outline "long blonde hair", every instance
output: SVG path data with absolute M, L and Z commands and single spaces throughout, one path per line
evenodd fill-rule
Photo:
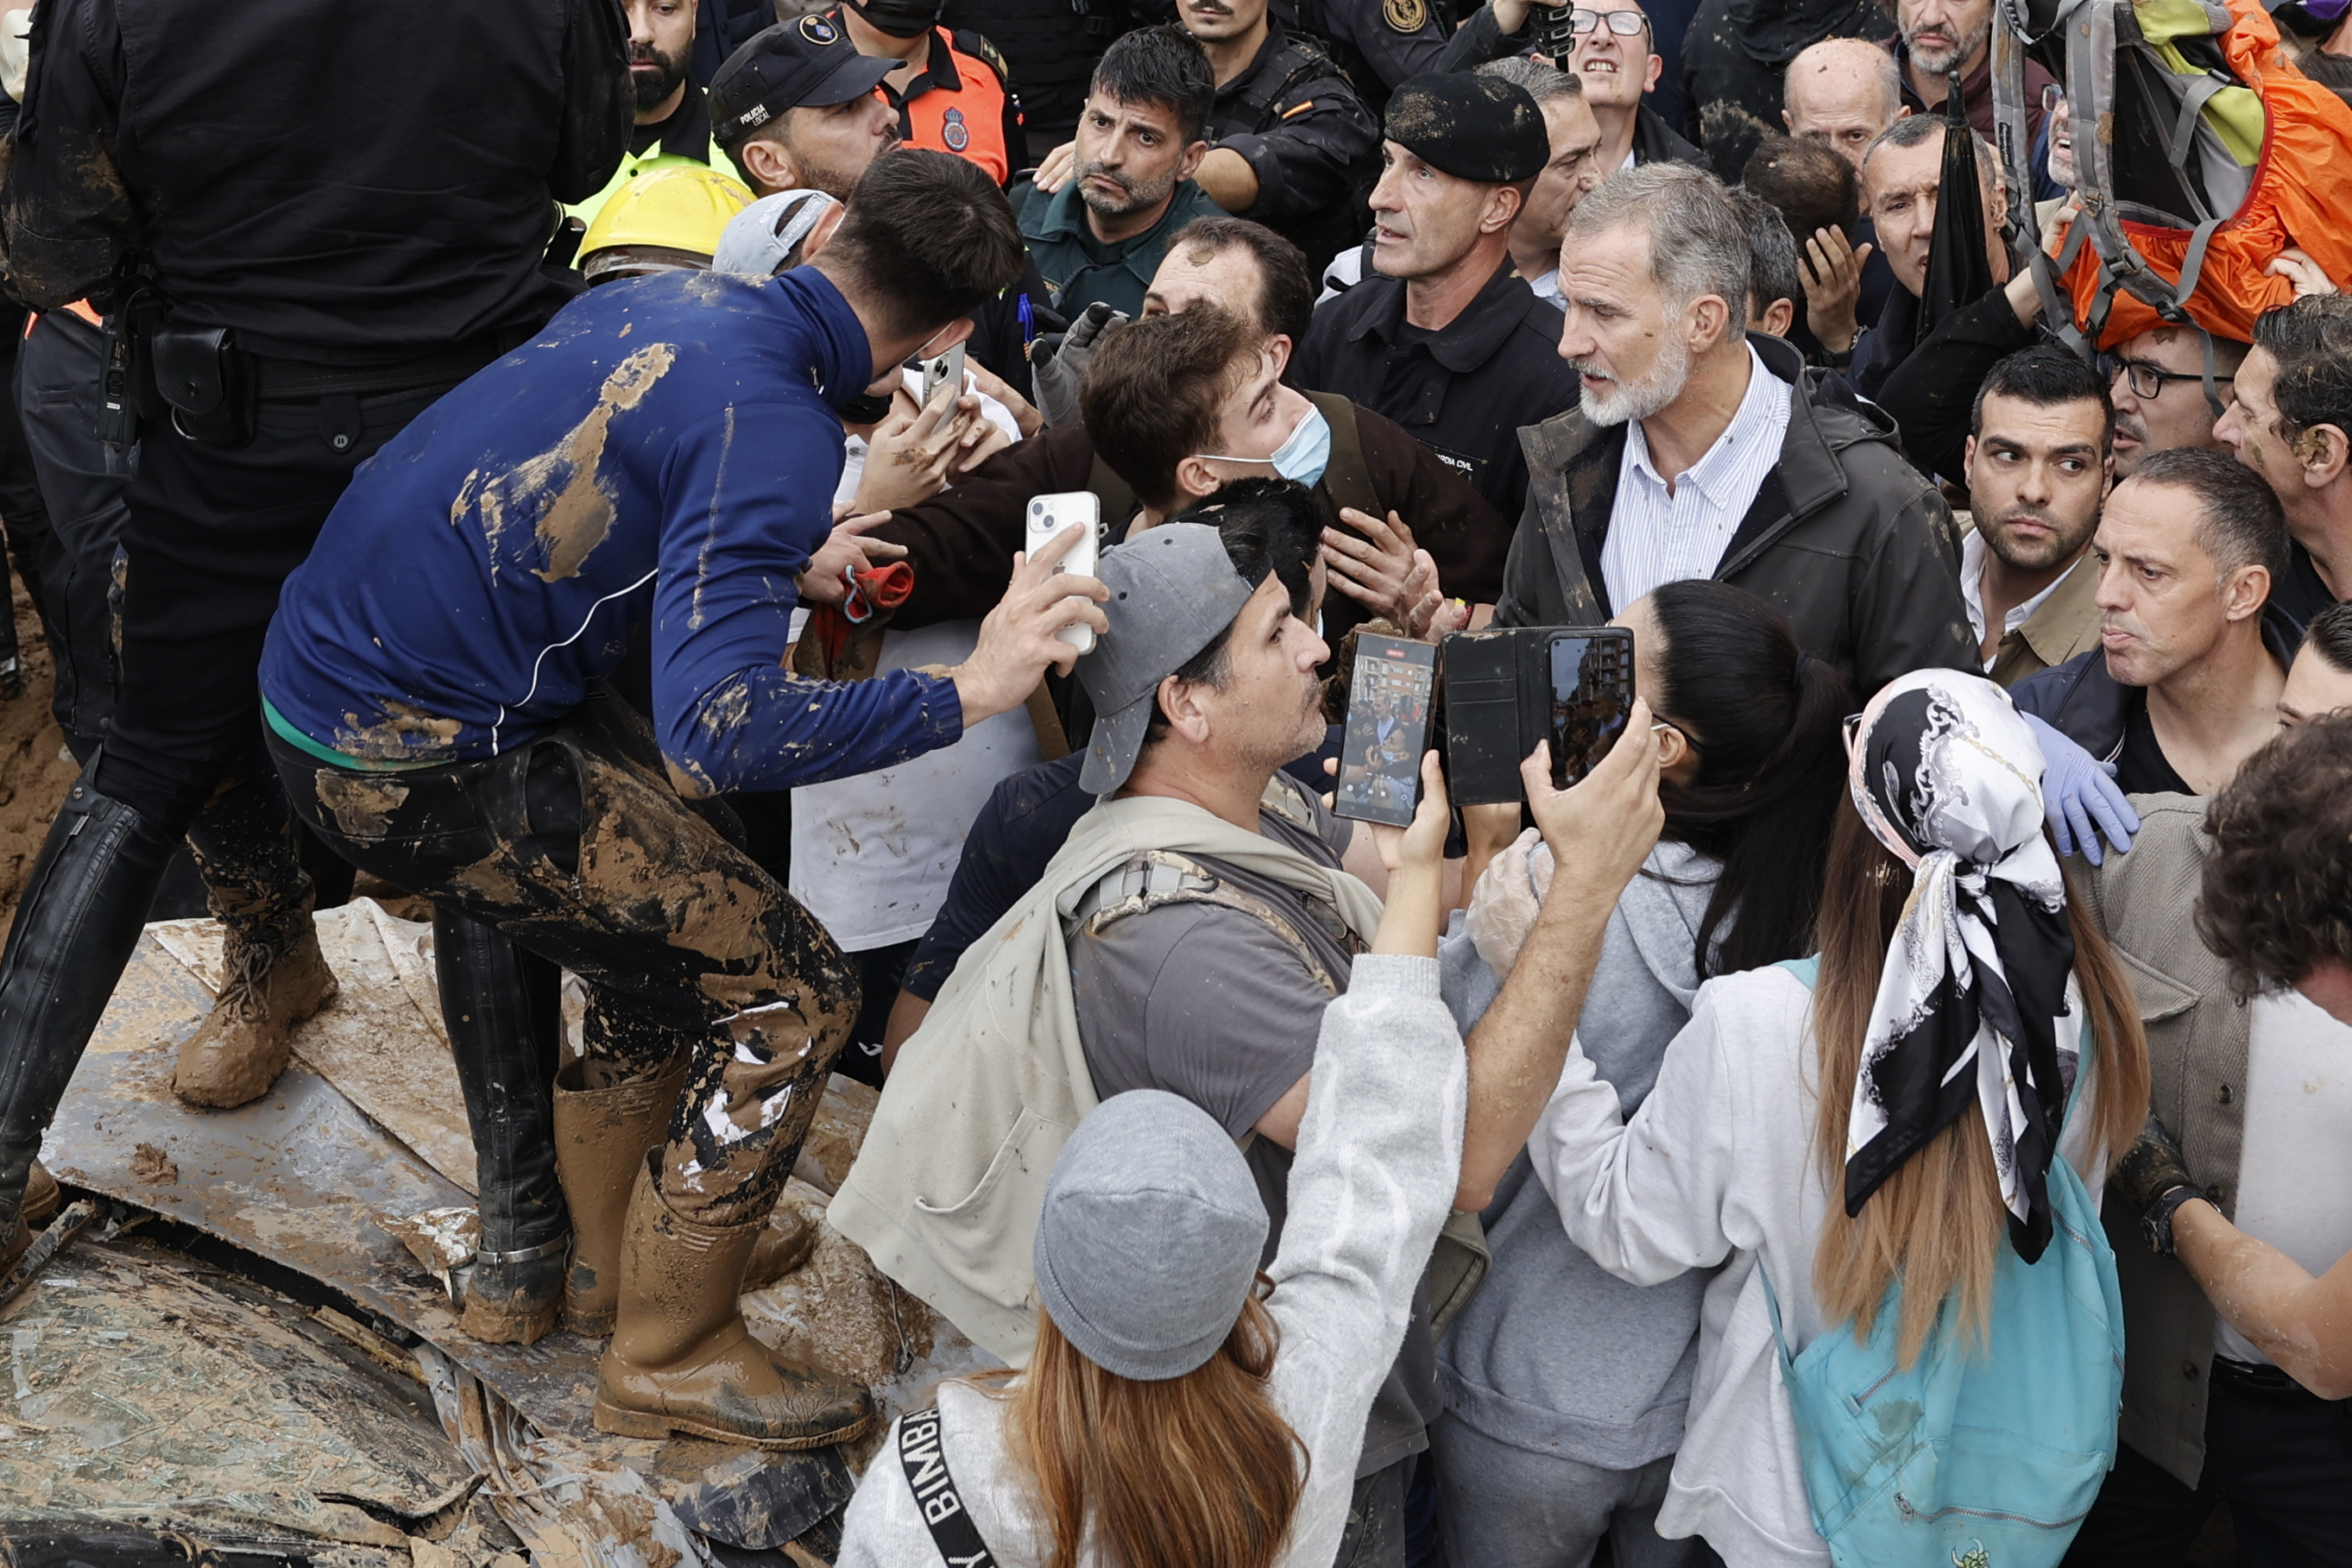
M 1277 1326 L 1258 1298 L 1271 1286 L 1264 1274 L 1221 1348 L 1199 1368 L 1175 1379 L 1139 1382 L 1107 1371 L 1070 1344 L 1041 1306 L 1031 1364 L 1011 1389 L 1006 1427 L 1013 1459 L 1027 1470 L 1054 1547 L 1048 1568 L 1078 1568 L 1083 1542 L 1110 1568 L 1270 1568 L 1288 1536 L 1309 1463 L 1306 1447 L 1271 1403 L 1267 1385 L 1277 1347 Z
M 2008 1222 L 1982 1113 L 1975 1103 L 1901 1165 L 1850 1218 L 1843 1202 L 1847 1115 L 1885 954 L 1912 892 L 1911 872 L 1873 838 L 1849 802 L 1832 835 L 1819 923 L 1821 966 L 1812 1004 L 1818 1081 L 1814 1153 L 1832 1196 L 1813 1268 L 1813 1289 L 1826 1322 L 1853 1322 L 1858 1339 L 1870 1333 L 1889 1282 L 1903 1279 L 1897 1357 L 1905 1367 L 1915 1362 L 1945 1301 L 1958 1292 L 1959 1332 L 1980 1334 L 1989 1318 L 1993 1272 Z M 2128 985 L 2103 934 L 2085 915 L 2070 876 L 2065 883 L 2076 977 L 2096 1044 L 2090 1097 L 2076 1112 L 2090 1116 L 2094 1158 L 2117 1156 L 2135 1141 L 2147 1112 L 2150 1083 L 2145 1038 Z

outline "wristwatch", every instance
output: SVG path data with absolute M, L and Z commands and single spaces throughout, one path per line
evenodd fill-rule
M 2184 1183 L 2168 1188 L 2153 1201 L 2142 1217 L 2140 1224 L 2144 1238 L 2152 1250 L 2161 1256 L 2176 1256 L 2173 1221 L 2178 1209 L 2187 1202 L 2195 1199 L 2211 1200 L 2210 1195 L 2196 1185 Z

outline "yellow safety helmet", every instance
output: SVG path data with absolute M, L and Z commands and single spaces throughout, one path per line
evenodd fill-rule
M 751 191 L 732 176 L 682 158 L 665 166 L 643 168 L 605 202 L 582 237 L 579 267 L 591 283 L 655 271 L 707 267 L 728 222 L 754 201 Z

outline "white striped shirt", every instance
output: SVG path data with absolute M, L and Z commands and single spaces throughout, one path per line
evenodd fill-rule
M 1618 612 L 1664 582 L 1712 577 L 1766 477 L 1779 459 L 1790 415 L 1791 385 L 1770 373 L 1751 345 L 1749 382 L 1733 419 L 1711 447 L 1690 468 L 1675 478 L 1672 493 L 1654 465 L 1641 421 L 1629 422 L 1613 509 L 1601 556 L 1609 602 Z

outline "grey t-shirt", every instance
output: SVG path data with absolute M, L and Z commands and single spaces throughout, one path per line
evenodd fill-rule
M 1145 1087 L 1176 1093 L 1204 1108 L 1238 1140 L 1311 1068 L 1328 992 L 1288 942 L 1248 914 L 1209 903 L 1183 901 L 1115 920 L 1097 935 L 1076 931 L 1069 946 L 1078 1030 L 1098 1098 Z M 1441 1407 L 1424 1279 L 1399 1360 L 1373 1405 L 1357 1474 L 1367 1477 L 1427 1448 L 1425 1427 Z M 1202 868 L 1281 911 L 1343 990 L 1349 978 L 1351 956 L 1325 923 L 1338 929 L 1336 913 L 1314 910 L 1296 891 L 1202 856 Z M 1285 1220 L 1291 1151 L 1258 1136 L 1244 1153 L 1272 1222 L 1261 1265 L 1272 1262 Z M 1311 858 L 1337 867 L 1350 826 L 1315 804 L 1313 831 L 1262 810 L 1261 831 Z

